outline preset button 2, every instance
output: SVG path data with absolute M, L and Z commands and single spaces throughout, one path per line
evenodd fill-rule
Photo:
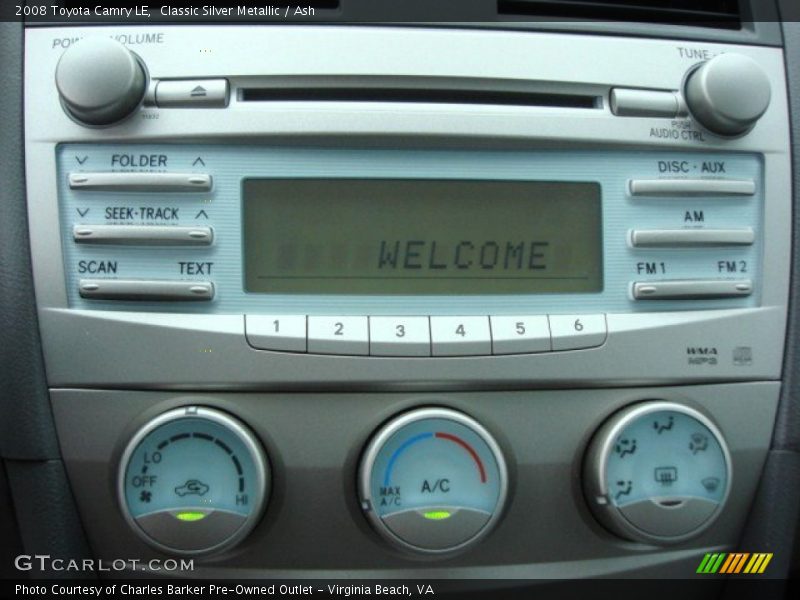
M 369 335 L 368 318 L 364 316 L 308 316 L 308 349 L 310 353 L 348 355 L 369 355 Z

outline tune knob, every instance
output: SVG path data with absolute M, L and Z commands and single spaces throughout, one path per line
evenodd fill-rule
M 716 56 L 690 73 L 685 86 L 685 100 L 694 118 L 712 132 L 722 135 L 737 135 L 747 132 L 765 112 L 769 104 L 771 93 L 768 77 L 761 67 L 752 59 L 743 55 L 728 53 Z
M 88 125 L 97 126 L 109 125 L 118 122 L 131 114 L 143 99 L 146 89 L 147 77 L 141 61 L 122 44 L 110 38 L 100 37 L 90 37 L 79 41 L 66 50 L 59 61 L 56 70 L 56 85 L 65 111 L 76 120 Z

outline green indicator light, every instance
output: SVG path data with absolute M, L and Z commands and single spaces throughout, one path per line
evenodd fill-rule
M 200 512 L 182 512 L 176 514 L 175 517 L 180 520 L 189 522 L 202 520 L 207 514 Z
M 431 511 L 423 513 L 424 518 L 431 520 L 444 520 L 450 517 L 451 513 L 447 511 Z

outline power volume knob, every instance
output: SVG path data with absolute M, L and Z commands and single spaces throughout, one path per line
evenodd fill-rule
M 143 99 L 146 89 L 147 77 L 144 69 L 138 58 L 123 45 L 109 38 L 91 37 L 79 41 L 64 52 L 56 68 L 56 85 L 65 111 L 77 121 L 92 126 L 112 125 L 130 115 Z
M 704 63 L 690 74 L 685 84 L 685 97 L 688 107 L 695 119 L 712 132 L 722 135 L 730 136 L 743 134 L 752 128 L 768 107 L 771 95 L 769 79 L 761 67 L 752 59 L 743 55 L 728 53 L 719 55 Z

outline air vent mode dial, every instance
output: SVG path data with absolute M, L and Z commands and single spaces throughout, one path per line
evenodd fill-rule
M 694 118 L 712 132 L 726 136 L 740 135 L 751 129 L 767 109 L 772 95 L 769 80 L 763 69 L 752 59 L 743 55 L 732 53 L 726 53 L 717 56 L 704 63 L 690 73 L 686 81 L 684 93 L 686 102 Z
M 731 463 L 726 444 L 720 432 L 710 420 L 696 410 L 675 403 L 654 401 L 634 405 L 614 414 L 601 428 L 591 441 L 584 466 L 584 484 L 586 497 L 593 512 L 604 525 L 622 537 L 637 541 L 660 544 L 679 542 L 697 535 L 709 526 L 720 513 L 726 501 L 731 483 Z
M 61 57 L 56 68 L 55 82 L 65 111 L 76 120 L 87 125 L 96 126 L 112 125 L 133 113 L 142 100 L 146 91 L 147 77 L 143 65 L 137 57 L 123 45 L 111 38 L 99 37 L 88 37 L 70 46 Z

